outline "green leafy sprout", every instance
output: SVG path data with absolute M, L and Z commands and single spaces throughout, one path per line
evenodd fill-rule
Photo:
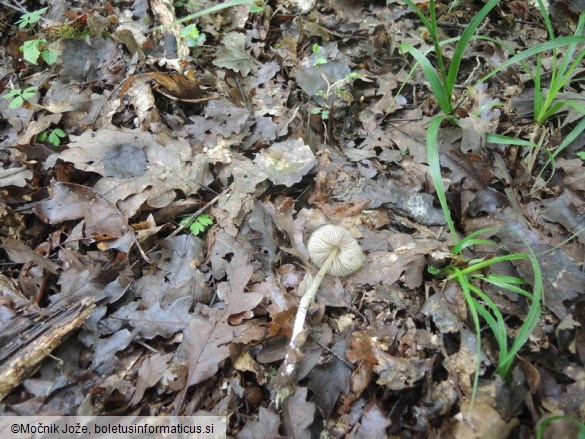
M 24 59 L 34 65 L 38 65 L 39 55 L 49 65 L 54 64 L 57 60 L 57 54 L 55 51 L 51 50 L 46 47 L 47 41 L 43 39 L 36 39 L 27 41 L 20 47 L 20 50 L 23 54 Z
M 210 215 L 204 213 L 199 215 L 193 219 L 187 217 L 181 220 L 180 225 L 181 227 L 188 228 L 193 235 L 197 236 L 205 231 L 209 226 L 213 224 L 213 220 Z
M 61 144 L 61 140 L 67 137 L 66 133 L 60 128 L 55 128 L 55 129 L 43 131 L 37 138 L 40 142 L 44 142 L 46 140 L 54 146 L 58 146 Z
M 23 54 L 24 59 L 34 65 L 38 65 L 39 55 L 49 65 L 54 64 L 57 60 L 57 53 L 47 48 L 47 41 L 43 39 L 38 38 L 31 40 L 25 41 L 19 49 Z M 30 13 L 23 14 L 17 22 L 18 26 L 22 29 L 33 25 L 39 22 L 43 14 L 49 9 L 46 7 Z
M 38 86 L 30 86 L 23 90 L 18 88 L 15 88 L 11 90 L 1 98 L 7 100 L 12 99 L 8 106 L 9 109 L 14 109 L 23 105 L 25 101 L 31 98 L 36 94 L 38 90 Z
M 40 21 L 42 15 L 49 9 L 46 7 L 32 12 L 23 14 L 20 19 L 16 23 L 21 30 L 25 28 L 33 25 Z
M 322 69 L 321 66 L 328 63 L 326 57 L 317 57 L 312 66 L 318 68 L 321 76 L 327 86 L 326 90 L 319 90 L 315 95 L 322 97 L 325 101 L 321 106 L 311 109 L 311 114 L 320 115 L 323 120 L 327 120 L 329 117 L 331 108 L 328 102 L 332 96 L 342 97 L 345 96 L 346 92 L 344 88 L 352 81 L 361 77 L 357 72 L 350 72 L 344 77 L 332 82 L 327 78 Z M 312 47 L 312 53 L 317 56 L 321 50 L 321 46 L 315 43 Z
M 186 39 L 186 43 L 188 47 L 194 47 L 202 45 L 205 41 L 206 37 L 205 34 L 200 33 L 199 29 L 198 29 L 196 24 L 191 24 L 182 29 L 181 36 Z

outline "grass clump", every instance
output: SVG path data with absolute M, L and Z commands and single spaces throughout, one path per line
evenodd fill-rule
M 473 258 L 469 259 L 465 257 L 464 250 L 477 245 L 493 247 L 496 251 L 500 250 L 498 243 L 492 240 L 479 238 L 483 235 L 494 233 L 497 229 L 487 229 L 479 230 L 464 237 L 450 250 L 457 262 L 449 265 L 441 270 L 429 270 L 434 274 L 443 276 L 446 282 L 453 281 L 459 284 L 465 298 L 475 329 L 477 337 L 477 364 L 473 388 L 472 401 L 474 400 L 479 376 L 479 361 L 481 349 L 480 339 L 482 331 L 480 321 L 481 317 L 494 337 L 498 346 L 498 359 L 496 372 L 505 379 L 508 375 L 516 355 L 528 340 L 536 327 L 540 318 L 543 301 L 543 286 L 541 270 L 536 256 L 528 246 L 528 253 L 513 253 L 490 257 Z M 492 285 L 501 290 L 505 290 L 525 297 L 529 305 L 528 313 L 514 337 L 511 345 L 507 326 L 503 315 L 492 299 L 479 287 L 483 283 Z M 522 287 L 527 284 L 521 277 L 502 275 L 490 271 L 493 266 L 500 263 L 509 262 L 526 258 L 531 262 L 534 275 L 532 293 Z
M 438 136 L 443 123 L 459 124 L 455 112 L 460 104 L 455 101 L 454 93 L 464 53 L 479 26 L 492 9 L 498 4 L 499 0 L 489 0 L 471 21 L 461 36 L 448 40 L 455 43 L 454 53 L 448 65 L 442 50 L 446 42 L 439 39 L 435 0 L 428 0 L 429 16 L 425 15 L 411 0 L 403 0 L 417 15 L 427 30 L 434 50 L 424 53 L 408 44 L 399 46 L 404 53 L 410 54 L 421 68 L 442 113 L 432 119 L 428 127 L 426 140 L 428 164 L 437 195 L 450 232 L 455 242 L 451 252 L 458 263 L 454 263 L 436 273 L 441 275 L 446 282 L 457 282 L 460 286 L 474 324 L 477 337 L 477 363 L 472 394 L 472 402 L 475 398 L 479 375 L 482 328 L 480 318 L 484 321 L 497 343 L 499 350 L 496 372 L 503 377 L 507 377 L 516 355 L 528 340 L 539 320 L 543 301 L 542 273 L 536 256 L 531 249 L 526 253 L 498 254 L 500 247 L 495 241 L 479 238 L 483 234 L 492 233 L 494 229 L 483 229 L 460 238 L 452 218 L 442 181 L 439 154 Z M 482 284 L 490 284 L 501 290 L 506 290 L 526 297 L 529 304 L 527 316 L 512 341 L 503 314 L 494 302 L 481 288 Z M 524 288 L 525 280 L 514 276 L 504 276 L 492 273 L 491 269 L 495 264 L 528 258 L 532 265 L 534 276 L 532 293 Z M 571 40 L 561 38 L 513 57 L 480 80 L 485 80 L 511 65 L 552 48 L 572 44 Z M 479 244 L 493 248 L 498 256 L 473 259 L 464 257 L 464 250 Z M 491 140 L 525 146 L 534 146 L 532 142 L 514 139 L 491 134 Z M 436 66 L 431 61 L 431 53 L 436 58 Z

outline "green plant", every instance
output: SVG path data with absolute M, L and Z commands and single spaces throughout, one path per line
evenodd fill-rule
M 210 215 L 203 213 L 192 219 L 189 217 L 184 218 L 180 223 L 180 227 L 188 228 L 192 234 L 196 236 L 204 232 L 207 228 L 209 226 L 213 224 L 213 220 Z
M 40 55 L 47 64 L 52 65 L 57 61 L 57 53 L 47 48 L 47 41 L 43 39 L 38 38 L 31 40 L 25 41 L 19 49 L 23 54 L 25 60 L 35 65 L 38 65 L 38 59 Z M 29 13 L 23 14 L 17 22 L 19 28 L 25 28 L 37 23 L 48 9 L 49 8 L 43 8 Z
M 26 100 L 32 98 L 36 94 L 38 90 L 38 86 L 30 86 L 23 90 L 21 89 L 12 89 L 6 94 L 1 99 L 12 99 L 8 106 L 9 109 L 14 109 L 23 105 Z
M 450 213 L 442 180 L 437 139 L 442 124 L 446 122 L 456 125 L 458 121 L 454 113 L 459 104 L 454 99 L 454 92 L 463 55 L 471 39 L 475 38 L 474 33 L 487 15 L 497 4 L 498 0 L 489 0 L 472 20 L 460 37 L 449 40 L 455 43 L 455 49 L 448 67 L 441 49 L 446 42 L 439 39 L 435 1 L 429 0 L 429 17 L 420 11 L 411 0 L 403 0 L 416 13 L 429 33 L 434 50 L 424 53 L 408 44 L 401 44 L 401 50 L 412 55 L 422 70 L 443 114 L 434 117 L 429 124 L 426 137 L 428 162 L 433 183 L 450 232 L 455 242 L 451 251 L 459 263 L 450 265 L 436 274 L 441 274 L 446 282 L 453 281 L 460 285 L 473 321 L 477 338 L 477 363 L 471 401 L 475 400 L 479 375 L 481 344 L 481 334 L 480 317 L 484 320 L 495 338 L 499 348 L 497 372 L 503 377 L 507 376 L 517 353 L 527 341 L 534 330 L 540 317 L 543 298 L 542 287 L 542 275 L 538 261 L 531 249 L 526 253 L 505 254 L 490 258 L 468 259 L 464 257 L 463 251 L 472 246 L 480 244 L 486 246 L 499 247 L 495 241 L 477 238 L 481 235 L 492 232 L 492 229 L 484 229 L 473 233 L 460 239 Z M 483 282 L 525 296 L 529 302 L 529 309 L 527 315 L 511 345 L 509 343 L 509 333 L 503 315 L 494 302 L 481 288 Z M 526 283 L 523 279 L 512 276 L 504 276 L 489 272 L 491 267 L 495 264 L 520 259 L 530 259 L 534 274 L 532 294 L 521 287 Z M 533 142 L 508 138 L 504 136 L 488 135 L 488 140 L 500 143 L 511 143 L 527 146 L 535 147 Z M 429 57 L 431 53 L 435 53 L 437 68 L 433 66 Z M 467 92 L 460 99 L 465 99 Z
M 63 24 L 54 26 L 46 30 L 48 37 L 49 41 L 55 41 L 65 39 L 83 39 L 87 37 L 92 34 L 88 26 L 83 25 L 79 25 L 74 22 L 68 22 Z
M 188 47 L 194 47 L 202 45 L 206 39 L 205 34 L 200 33 L 199 29 L 197 28 L 196 24 L 190 24 L 183 29 L 180 35 L 186 39 L 186 43 Z
M 278 370 L 276 367 L 272 366 L 268 366 L 265 371 L 265 375 L 268 380 L 272 379 L 277 374 Z
M 527 157 L 527 171 L 531 173 L 542 146 L 544 138 L 542 125 L 565 108 L 570 107 L 585 117 L 585 106 L 573 100 L 560 98 L 560 93 L 570 85 L 576 74 L 580 72 L 581 61 L 585 56 L 585 50 L 582 45 L 578 52 L 576 52 L 581 43 L 577 40 L 568 44 L 563 55 L 559 54 L 556 48 L 552 50 L 552 65 L 550 73 L 550 82 L 546 88 L 541 78 L 544 74 L 542 63 L 542 54 L 537 55 L 535 71 L 529 70 L 534 83 L 534 120 L 536 125 L 531 138 L 539 145 Z M 542 15 L 551 41 L 556 39 L 548 11 L 542 0 L 537 0 Z M 576 37 L 582 36 L 585 25 L 585 13 L 581 13 L 574 35 Z M 554 168 L 554 157 L 571 143 L 564 140 L 554 151 L 545 166 L 552 162 Z M 585 124 L 577 124 L 568 137 L 574 139 L 585 129 Z
M 429 13 L 428 17 L 410 0 L 403 0 L 417 15 L 428 32 L 433 44 L 437 65 L 436 70 L 427 55 L 409 44 L 400 44 L 400 51 L 410 53 L 420 66 L 441 109 L 444 114 L 451 114 L 456 107 L 453 100 L 453 93 L 462 59 L 465 51 L 476 30 L 487 15 L 497 4 L 500 0 L 489 0 L 471 21 L 462 34 L 456 41 L 454 52 L 448 67 L 446 65 L 445 58 L 442 52 L 438 29 L 435 0 L 430 0 L 428 5 Z
M 436 273 L 445 277 L 446 282 L 455 281 L 460 285 L 470 312 L 475 327 L 477 338 L 477 364 L 472 397 L 474 401 L 479 374 L 479 358 L 481 349 L 480 338 L 481 330 L 479 316 L 485 321 L 493 334 L 499 347 L 497 373 L 506 379 L 516 355 L 528 340 L 535 328 L 541 315 L 541 308 L 543 301 L 543 287 L 541 270 L 536 256 L 528 246 L 529 251 L 525 253 L 515 253 L 492 257 L 465 259 L 464 250 L 476 245 L 498 247 L 497 243 L 491 240 L 478 238 L 482 235 L 494 232 L 498 229 L 483 229 L 467 235 L 450 250 L 459 263 L 450 265 Z M 529 310 L 513 341 L 512 346 L 508 342 L 508 330 L 503 316 L 495 303 L 480 288 L 481 283 L 491 284 L 498 288 L 522 295 L 528 299 L 529 305 Z M 534 276 L 533 288 L 531 293 L 522 288 L 526 283 L 523 279 L 513 276 L 507 276 L 489 272 L 490 268 L 496 264 L 520 259 L 529 259 L 532 265 Z
M 557 415 L 552 416 L 548 416 L 539 421 L 538 426 L 536 433 L 536 439 L 542 439 L 545 431 L 548 426 L 553 422 L 557 420 L 564 420 L 570 422 L 578 428 L 578 439 L 585 439 L 585 423 L 582 421 L 573 418 L 569 416 Z
M 35 24 L 40 21 L 42 16 L 48 9 L 47 7 L 28 13 L 23 14 L 19 20 L 16 23 L 20 29 L 22 29 Z
M 55 128 L 55 129 L 43 131 L 37 138 L 41 142 L 47 140 L 54 146 L 59 146 L 61 143 L 61 139 L 63 139 L 67 136 L 65 132 L 59 128 Z
M 326 90 L 319 90 L 316 95 L 323 98 L 323 103 L 318 107 L 311 109 L 311 114 L 320 115 L 323 120 L 327 120 L 329 117 L 331 109 L 330 99 L 334 96 L 342 99 L 346 93 L 345 87 L 352 81 L 361 77 L 357 72 L 351 72 L 347 74 L 342 78 L 332 81 L 325 74 L 322 67 L 324 65 L 328 62 L 325 57 L 317 56 L 322 48 L 317 44 L 312 45 L 312 51 L 316 58 L 313 63 L 313 67 L 318 68 L 321 77 L 324 81 L 326 85 Z
M 35 65 L 38 65 L 38 59 L 40 55 L 46 63 L 50 65 L 54 64 L 57 60 L 57 54 L 55 51 L 51 50 L 46 47 L 47 41 L 43 39 L 36 39 L 27 41 L 20 47 L 20 50 L 23 54 L 24 59 L 29 62 Z

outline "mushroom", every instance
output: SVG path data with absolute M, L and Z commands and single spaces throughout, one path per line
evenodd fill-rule
M 342 277 L 350 275 L 360 268 L 364 260 L 364 255 L 358 243 L 345 228 L 333 225 L 325 225 L 316 230 L 310 237 L 307 245 L 310 258 L 316 265 L 321 267 L 301 299 L 295 320 L 290 344 L 290 348 L 299 348 L 305 340 L 298 337 L 302 331 L 308 309 L 316 294 L 322 280 L 327 273 L 336 277 Z

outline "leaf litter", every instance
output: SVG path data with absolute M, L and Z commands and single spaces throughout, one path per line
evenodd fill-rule
M 5 43 L 0 91 L 33 86 L 35 91 L 19 107 L 1 99 L 0 232 L 3 268 L 0 278 L 0 373 L 14 373 L 10 365 L 27 354 L 32 339 L 46 342 L 47 352 L 1 391 L 3 414 L 111 414 L 115 413 L 192 414 L 200 410 L 229 417 L 229 435 L 240 438 L 315 437 L 323 433 L 335 437 L 532 437 L 547 414 L 582 419 L 584 412 L 585 313 L 583 308 L 584 208 L 583 135 L 557 157 L 550 172 L 532 186 L 521 165 L 522 147 L 489 143 L 486 132 L 527 138 L 532 122 L 534 80 L 517 66 L 471 90 L 459 111 L 459 128 L 442 128 L 440 158 L 448 201 L 462 234 L 491 227 L 502 252 L 527 252 L 529 243 L 540 261 L 545 293 L 543 316 L 517 358 L 508 382 L 493 373 L 498 363 L 497 345 L 487 331 L 482 333 L 479 358 L 476 334 L 461 287 L 431 274 L 457 262 L 433 186 L 425 142 L 427 128 L 438 107 L 418 69 L 409 77 L 410 65 L 397 49 L 404 41 L 423 50 L 431 47 L 416 18 L 401 2 L 292 1 L 232 7 L 194 20 L 205 44 L 188 47 L 175 20 L 216 3 L 209 1 L 169 8 L 166 2 L 134 2 L 127 10 L 115 5 L 68 12 L 90 37 L 53 39 L 46 47 L 58 58 L 55 65 L 27 63 L 17 47 L 34 33 L 48 40 L 53 31 L 43 22 L 28 35 L 8 25 L 0 34 Z M 325 277 L 305 325 L 307 341 L 295 356 L 299 368 L 289 396 L 280 406 L 274 402 L 298 304 L 315 270 L 305 246 L 310 233 L 328 222 L 344 226 L 366 251 L 366 262 L 356 274 L 340 279 Z M 489 15 L 482 31 L 519 51 L 545 41 L 546 31 L 536 6 L 510 0 Z M 472 41 L 464 59 L 465 88 L 481 77 L 484 64 L 505 62 L 508 53 L 490 40 Z M 526 299 L 476 281 L 507 318 L 508 336 L 513 339 L 529 308 Z M 456 36 L 482 2 L 470 2 L 470 10 L 438 0 L 445 38 Z M 545 136 L 553 143 L 580 119 L 576 106 L 567 107 Z M 515 260 L 493 268 L 502 276 L 521 276 L 530 286 L 534 278 L 529 260 Z M 573 33 L 574 2 L 567 8 L 550 6 L 557 31 Z M 208 214 L 207 229 L 194 237 L 187 228 L 173 235 L 184 217 Z M 59 147 L 41 141 L 42 134 L 58 127 L 67 134 Z M 3 22 L 13 25 L 21 17 L 20 7 L 0 12 Z M 580 103 L 583 91 L 578 85 L 558 97 Z M 70 26 L 54 4 L 48 8 L 52 22 Z M 475 402 L 470 401 L 477 366 L 481 377 Z M 571 435 L 575 429 L 559 420 L 550 426 Z M 48 334 L 36 331 L 33 322 L 44 322 Z M 68 319 L 68 331 L 59 331 L 59 319 Z M 169 25 L 152 31 L 150 23 Z M 474 256 L 486 256 L 478 245 Z

